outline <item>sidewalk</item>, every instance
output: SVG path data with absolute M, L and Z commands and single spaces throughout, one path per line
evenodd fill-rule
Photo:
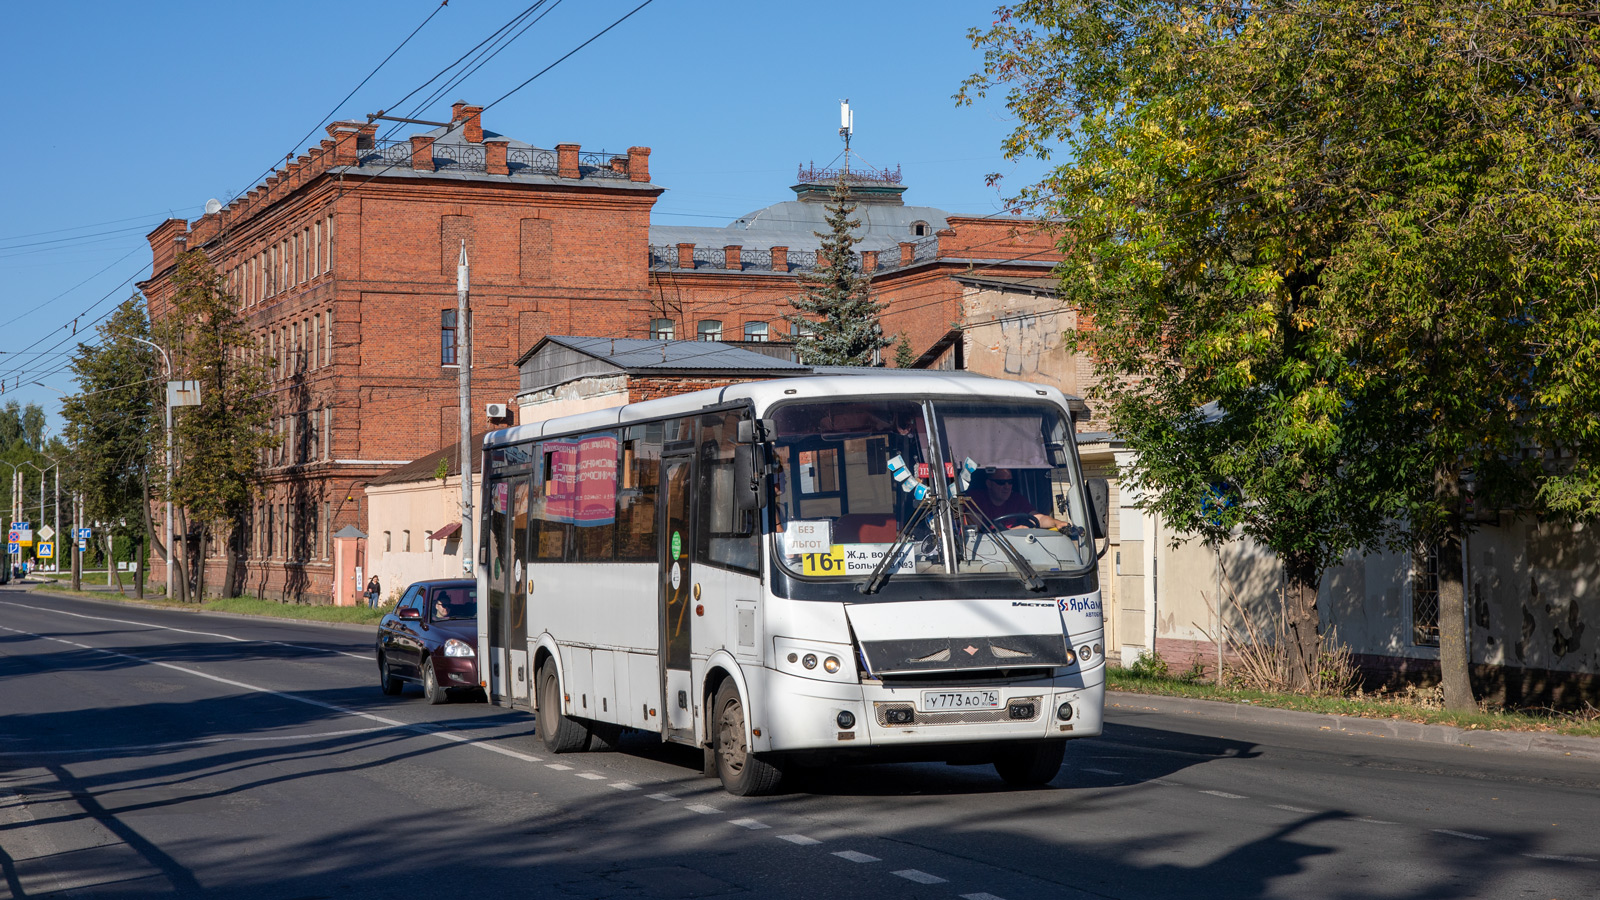
M 1108 691 L 1106 697 L 1107 708 L 1182 714 L 1203 718 L 1377 737 L 1382 737 L 1483 749 L 1600 760 L 1600 738 L 1563 735 L 1539 732 L 1470 730 L 1449 726 L 1295 711 L 1224 702 Z

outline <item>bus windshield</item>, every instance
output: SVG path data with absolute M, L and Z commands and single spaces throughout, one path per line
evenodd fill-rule
M 1026 578 L 1081 572 L 1095 560 L 1069 423 L 1058 406 L 1000 399 L 982 402 L 947 400 L 857 399 L 791 403 L 774 409 L 779 560 L 800 576 L 862 580 L 879 570 L 893 578 L 922 575 L 1011 574 Z

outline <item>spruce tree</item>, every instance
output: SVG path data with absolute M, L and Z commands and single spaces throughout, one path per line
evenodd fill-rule
M 791 322 L 803 325 L 795 339 L 800 361 L 807 364 L 868 366 L 876 364 L 875 355 L 893 341 L 884 335 L 879 319 L 884 306 L 871 298 L 870 280 L 860 272 L 853 248 L 857 241 L 851 230 L 860 226 L 860 220 L 851 218 L 854 208 L 847 183 L 842 178 L 835 183 L 826 209 L 829 232 L 813 232 L 822 240 L 814 270 L 801 276 L 802 295 L 790 301 L 798 312 L 788 317 Z

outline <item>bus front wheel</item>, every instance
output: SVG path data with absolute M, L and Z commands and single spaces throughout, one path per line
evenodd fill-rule
M 586 748 L 589 738 L 588 729 L 561 713 L 561 695 L 559 679 L 554 664 L 548 661 L 540 667 L 537 677 L 536 720 L 538 732 L 547 748 L 553 753 L 565 753 L 581 751 Z
M 1054 740 L 1013 746 L 1002 749 L 994 762 L 994 766 L 1000 777 L 1010 785 L 1021 787 L 1037 787 L 1048 783 L 1054 779 L 1060 771 L 1064 757 L 1065 741 Z
M 712 721 L 715 762 L 717 774 L 725 790 L 737 796 L 753 796 L 772 793 L 777 790 L 783 779 L 783 769 L 773 762 L 750 751 L 746 740 L 745 715 L 741 699 L 734 684 L 730 681 L 721 686 L 715 696 Z

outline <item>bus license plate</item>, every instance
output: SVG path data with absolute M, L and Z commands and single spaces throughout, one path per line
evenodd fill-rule
M 923 691 L 922 710 L 927 711 L 957 710 L 968 709 L 991 709 L 1000 707 L 999 691 Z

